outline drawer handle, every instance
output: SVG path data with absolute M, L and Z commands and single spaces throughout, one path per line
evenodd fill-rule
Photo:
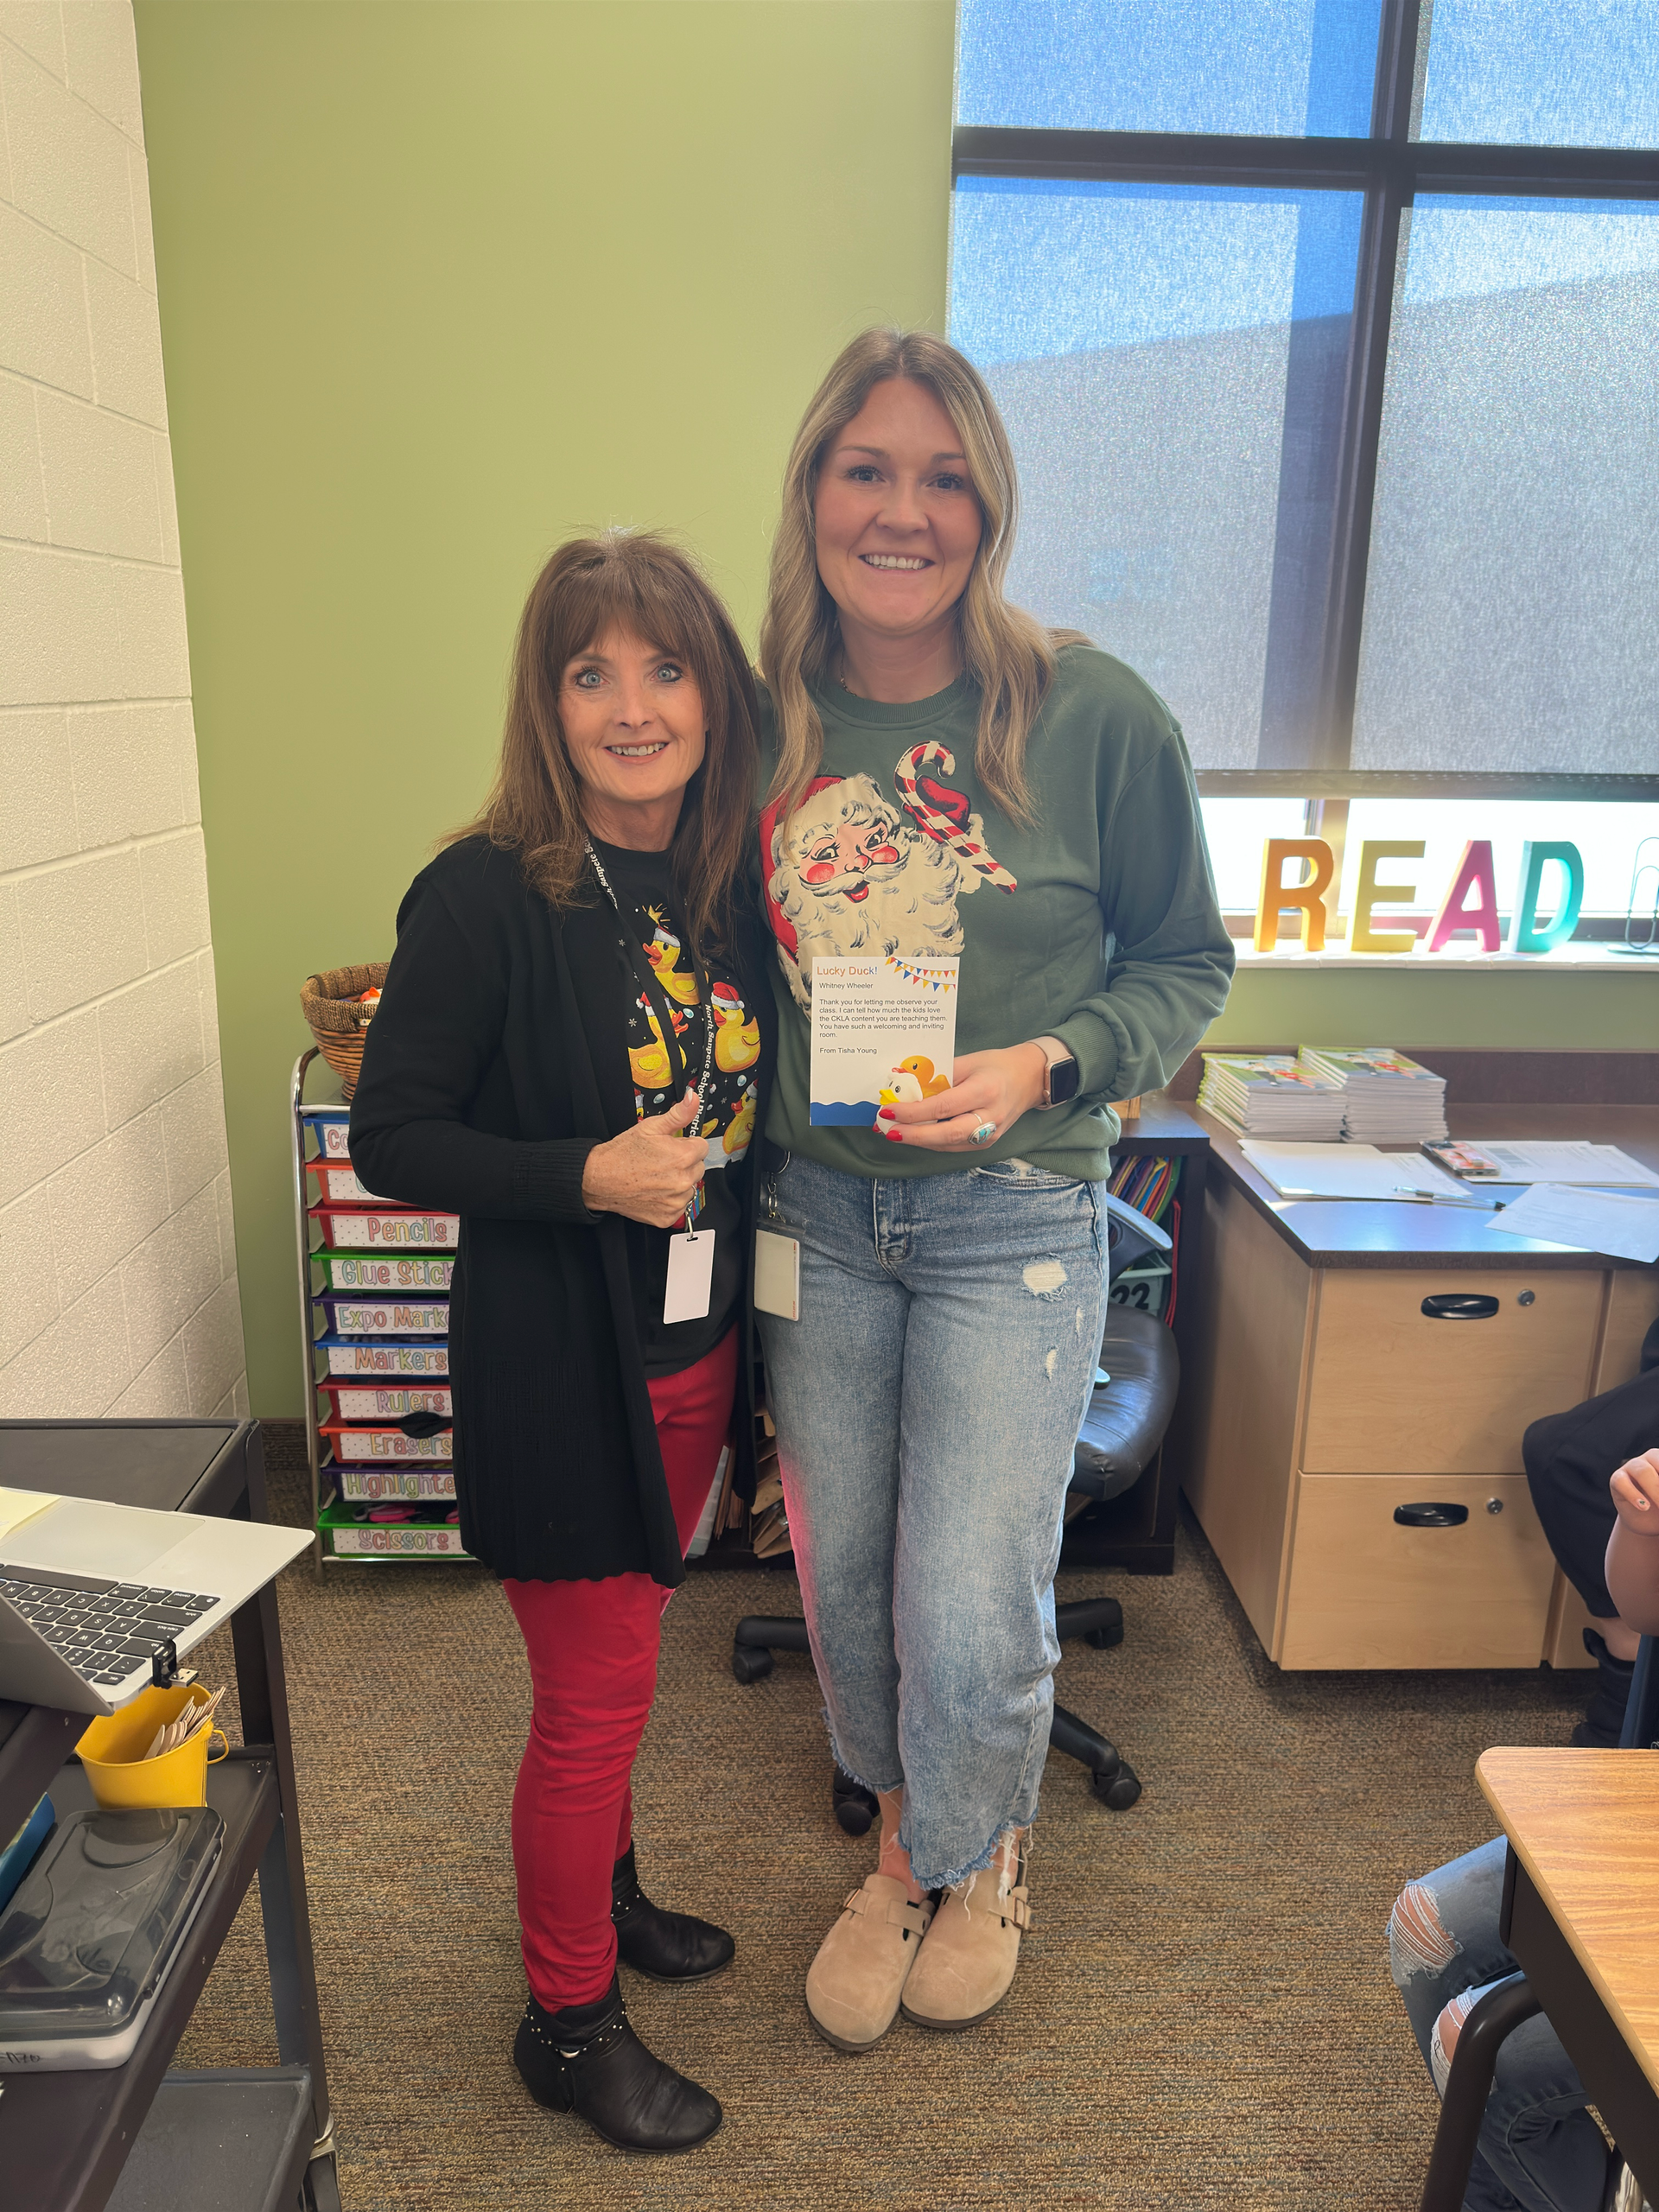
M 448 1430 L 452 1427 L 449 1421 L 432 1412 L 424 1410 L 412 1413 L 402 1418 L 397 1424 L 403 1433 L 412 1440 L 424 1439 Z
M 1421 1301 L 1421 1311 L 1425 1317 L 1434 1319 L 1481 1320 L 1497 1316 L 1501 1307 L 1497 1296 L 1489 1294 L 1446 1293 L 1430 1295 Z
M 1459 1503 L 1425 1501 L 1402 1504 L 1394 1510 L 1393 1518 L 1395 1523 L 1405 1527 L 1432 1529 L 1451 1528 L 1464 1524 L 1468 1520 L 1468 1509 Z

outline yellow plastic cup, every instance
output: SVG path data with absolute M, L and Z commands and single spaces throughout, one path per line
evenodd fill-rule
M 206 1804 L 207 1767 L 228 1754 L 228 1742 L 219 1729 L 205 1730 L 171 1751 L 150 1759 L 143 1756 L 160 1729 L 192 1706 L 209 1702 L 208 1693 L 199 1684 L 169 1689 L 148 1688 L 115 1715 L 94 1719 L 76 1747 L 98 1803 L 107 1808 L 179 1808 Z M 225 1747 L 209 1762 L 208 1737 L 217 1736 Z

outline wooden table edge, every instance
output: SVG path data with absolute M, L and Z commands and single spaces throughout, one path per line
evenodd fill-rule
M 1562 1936 L 1655 2093 L 1659 2095 L 1659 2055 L 1649 2049 L 1646 2037 L 1633 2025 L 1592 1960 L 1585 1953 L 1567 1915 L 1527 1844 L 1515 1834 L 1505 1815 L 1498 1784 L 1486 1769 L 1489 1758 L 1509 1752 L 1533 1758 L 1543 1756 L 1565 1761 L 1598 1763 L 1605 1758 L 1654 1758 L 1655 1754 L 1548 1747 L 1494 1747 L 1478 1758 L 1475 1770 L 1477 1782 L 1532 1884 L 1548 1910 Z

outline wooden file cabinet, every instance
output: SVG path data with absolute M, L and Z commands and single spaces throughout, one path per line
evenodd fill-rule
M 1575 1662 L 1580 1607 L 1560 1582 L 1528 1495 L 1520 1445 L 1527 1424 L 1634 1376 L 1642 1336 L 1659 1309 L 1656 1273 L 1495 1236 L 1481 1217 L 1451 1209 L 1282 1202 L 1255 1176 L 1223 1124 L 1200 1114 L 1213 1135 L 1202 1310 L 1208 1320 L 1193 1388 L 1195 1447 L 1185 1484 L 1190 1501 L 1268 1655 L 1284 1668 L 1522 1667 Z M 1429 1503 L 1465 1509 L 1452 1526 L 1402 1525 L 1395 1510 Z M 1452 1297 L 1497 1302 L 1480 1318 L 1438 1318 L 1424 1303 Z M 1469 1109 L 1470 1135 L 1548 1134 L 1498 1128 L 1492 1110 Z M 1623 1131 L 1607 1137 L 1659 1166 L 1659 1153 Z

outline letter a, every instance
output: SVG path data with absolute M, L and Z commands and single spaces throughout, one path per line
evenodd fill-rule
M 1431 955 L 1439 952 L 1447 939 L 1459 931 L 1471 930 L 1478 933 L 1482 951 L 1491 953 L 1500 950 L 1501 940 L 1491 840 L 1466 842 L 1453 880 L 1433 925 L 1427 949 Z M 1471 887 L 1478 893 L 1475 906 L 1465 908 L 1464 902 Z

